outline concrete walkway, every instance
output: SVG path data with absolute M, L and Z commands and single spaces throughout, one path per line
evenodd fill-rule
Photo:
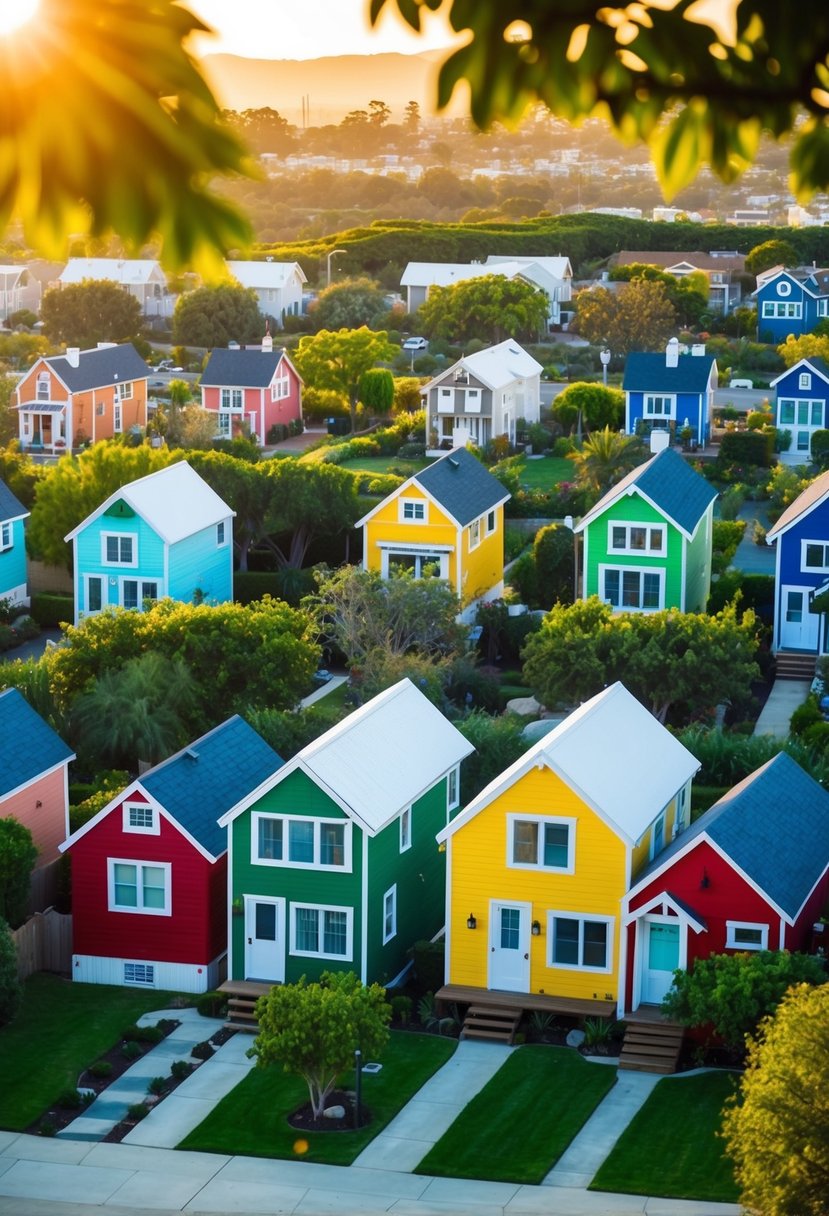
M 789 734 L 789 726 L 792 713 L 806 700 L 810 687 L 810 681 L 776 679 L 766 702 L 762 709 L 754 728 L 754 735 L 770 735 L 780 739 L 786 739 Z
M 732 562 L 733 567 L 747 574 L 763 574 L 773 576 L 775 571 L 776 550 L 774 546 L 757 545 L 754 540 L 754 526 L 757 521 L 766 531 L 770 525 L 768 515 L 768 505 L 763 502 L 747 501 L 739 510 L 738 519 L 746 522 L 745 530 Z
M 338 687 L 347 682 L 349 676 L 342 675 L 338 676 L 332 676 L 331 679 L 317 688 L 311 693 L 300 701 L 299 708 L 306 708 L 315 703 L 332 692 Z

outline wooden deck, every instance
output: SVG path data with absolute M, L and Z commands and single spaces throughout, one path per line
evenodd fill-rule
M 570 998 L 540 993 L 521 993 L 484 989 L 447 983 L 435 993 L 436 1001 L 447 1003 L 470 1004 L 525 1011 L 538 1011 L 575 1017 L 600 1017 L 611 1018 L 615 1016 L 616 1002 L 611 1000 L 585 999 Z

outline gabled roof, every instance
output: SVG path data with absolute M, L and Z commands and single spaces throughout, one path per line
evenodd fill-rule
M 667 366 L 665 352 L 654 353 L 634 352 L 627 357 L 622 388 L 626 391 L 658 391 L 666 393 L 686 392 L 703 394 L 708 388 L 712 373 L 716 366 L 714 358 L 707 355 L 679 354 L 676 367 Z
M 225 262 L 229 271 L 243 287 L 257 289 L 282 287 L 294 274 L 298 275 L 301 283 L 306 283 L 307 279 L 299 262 L 281 262 L 257 260 L 244 261 L 234 260 Z
M 173 544 L 203 529 L 235 515 L 235 513 L 195 471 L 185 460 L 170 465 L 129 483 L 113 493 L 93 512 L 63 539 L 70 541 L 118 501 L 122 501 L 135 511 L 167 544 Z
M 770 387 L 774 388 L 782 381 L 788 378 L 794 373 L 800 373 L 801 370 L 806 369 L 815 373 L 829 385 L 829 365 L 821 358 L 817 356 L 803 358 L 780 374 L 770 382 Z
M 438 834 L 438 840 L 447 839 L 500 795 L 534 767 L 548 766 L 624 840 L 633 846 L 660 812 L 700 767 L 697 760 L 619 681 L 584 703 L 494 780 L 465 809 Z
M 572 278 L 572 269 L 569 257 L 560 255 L 556 256 L 533 256 L 495 255 L 489 254 L 485 263 L 490 266 L 506 263 L 514 263 L 525 266 L 533 265 L 538 267 L 553 279 L 562 280 Z
M 464 356 L 460 360 L 431 380 L 421 391 L 426 394 L 432 386 L 452 384 L 454 375 L 458 369 L 465 369 L 473 376 L 493 391 L 501 390 L 520 379 L 526 379 L 540 375 L 544 367 L 523 349 L 514 339 L 509 339 L 468 356 Z
M 201 378 L 201 387 L 240 387 L 267 388 L 272 382 L 281 362 L 288 364 L 299 378 L 298 374 L 284 350 L 265 351 L 251 350 L 216 349 L 211 354 Z
M 225 826 L 294 771 L 303 771 L 333 799 L 343 810 L 373 837 L 475 748 L 409 680 L 405 678 L 368 702 L 299 752 L 293 759 L 229 811 L 221 822 Z
M 282 759 L 240 716 L 236 714 L 174 755 L 148 771 L 115 797 L 99 812 L 61 845 L 61 850 L 69 848 L 114 809 L 137 792 L 143 794 L 164 814 L 177 825 L 212 859 L 226 851 L 226 830 L 218 824 L 219 818 L 237 801 L 282 766 Z
M 786 753 L 782 752 L 744 779 L 669 844 L 637 879 L 634 890 L 639 890 L 697 842 L 707 840 L 782 912 L 791 923 L 829 864 L 829 794 Z
M 809 513 L 824 501 L 829 493 L 829 471 L 825 471 L 812 481 L 783 513 L 772 527 L 768 531 L 766 537 L 767 543 L 771 543 L 784 533 L 798 520 Z
M 78 283 L 84 280 L 113 280 L 123 286 L 142 285 L 164 276 L 158 261 L 150 259 L 84 258 L 70 258 L 58 279 L 62 284 Z
M 812 270 L 800 271 L 787 268 L 773 269 L 756 276 L 758 285 L 755 291 L 751 293 L 752 297 L 757 295 L 781 277 L 788 279 L 806 293 L 816 299 L 821 293 L 817 288 L 817 284 L 811 285 L 806 281 Z
M 507 501 L 510 496 L 501 483 L 465 448 L 456 448 L 413 476 L 357 522 L 354 526 L 361 527 L 386 505 L 389 499 L 403 496 L 411 485 L 417 485 L 462 528 L 480 516 Z
M 718 255 L 703 251 L 622 250 L 608 258 L 608 264 L 614 266 L 625 266 L 634 264 L 653 265 L 668 271 L 673 267 L 689 266 L 694 269 L 706 272 L 721 270 L 744 271 L 745 254 Z
M 401 277 L 401 286 L 450 286 L 456 283 L 483 276 L 497 274 L 509 278 L 523 276 L 546 288 L 551 288 L 573 275 L 568 257 L 514 257 L 491 255 L 486 262 L 460 263 L 414 262 L 408 263 Z
M 74 759 L 74 753 L 48 724 L 29 704 L 17 689 L 11 688 L 0 692 L 0 797 L 4 797 L 19 787 L 25 785 L 56 766 Z
M 44 360 L 71 392 L 79 392 L 125 382 L 148 378 L 149 368 L 131 343 L 115 345 L 80 351 L 77 367 L 73 367 L 65 356 L 55 356 Z
M 30 513 L 19 501 L 8 487 L 4 481 L 0 480 L 0 523 L 27 517 Z
M 672 449 L 667 448 L 633 470 L 607 492 L 593 508 L 579 521 L 574 530 L 580 532 L 604 512 L 611 505 L 626 495 L 638 493 L 676 525 L 689 540 L 692 536 L 699 521 L 717 495 L 717 490 Z

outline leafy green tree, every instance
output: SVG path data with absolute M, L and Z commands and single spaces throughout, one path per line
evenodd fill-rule
M 12 1021 L 19 1009 L 22 999 L 22 987 L 18 978 L 18 961 L 16 947 L 8 923 L 0 918 L 0 1027 Z
M 618 482 L 629 472 L 648 458 L 648 453 L 642 442 L 637 436 L 625 435 L 606 426 L 603 430 L 595 431 L 585 440 L 581 449 L 570 455 L 575 467 L 578 482 L 598 496 Z
M 298 569 L 303 566 L 309 547 L 316 536 L 347 533 L 359 516 L 360 508 L 354 476 L 348 471 L 326 463 L 302 463 L 291 460 L 273 460 L 265 463 L 263 471 L 273 484 L 268 523 L 269 534 L 263 540 L 275 555 L 280 566 Z
M 799 264 L 800 258 L 795 248 L 789 241 L 777 239 L 771 239 L 753 247 L 746 256 L 745 263 L 745 269 L 748 274 L 756 276 L 777 265 L 792 268 Z
M 12 406 L 14 395 L 18 382 L 17 377 L 7 374 L 0 374 L 0 446 L 5 446 L 18 439 L 19 431 L 18 423 L 19 419 L 18 413 Z
M 13 817 L 0 818 L 0 918 L 14 926 L 19 925 L 25 917 L 30 888 L 31 876 L 38 854 L 30 830 Z
M 554 399 L 552 408 L 555 419 L 567 430 L 577 429 L 580 414 L 583 427 L 589 431 L 608 427 L 616 431 L 623 425 L 625 410 L 625 397 L 621 389 L 588 382 L 579 381 L 570 384 Z
M 234 281 L 200 288 L 180 295 L 176 303 L 173 318 L 173 339 L 177 344 L 210 348 L 227 346 L 230 341 L 238 341 L 241 345 L 260 341 L 265 331 L 265 320 L 259 309 L 258 297 L 252 288 L 245 288 Z
M 383 987 L 375 983 L 364 987 L 353 972 L 341 973 L 323 972 L 318 983 L 308 983 L 304 976 L 297 983 L 276 986 L 258 1000 L 256 1007 L 259 1029 L 250 1052 L 260 1068 L 279 1063 L 285 1072 L 300 1076 L 307 1082 L 313 1117 L 320 1118 L 341 1073 L 353 1065 L 355 1049 L 360 1049 L 365 1060 L 380 1055 L 388 1042 L 391 1010 Z
M 102 341 L 123 341 L 138 333 L 141 326 L 141 310 L 138 300 L 115 282 L 90 279 L 60 288 L 53 288 L 44 294 L 41 306 L 41 316 L 46 334 L 52 343 L 89 349 Z
M 375 415 L 385 416 L 391 413 L 395 398 L 395 380 L 391 372 L 387 369 L 376 368 L 368 371 L 361 377 L 359 389 L 360 399 L 368 411 Z
M 418 102 L 413 100 L 408 102 L 404 108 L 405 124 L 410 131 L 417 131 L 420 125 L 421 117 L 420 106 Z
M 530 635 L 524 649 L 524 675 L 540 702 L 550 707 L 560 704 L 576 704 L 591 697 L 615 681 L 620 681 L 663 723 L 673 707 L 689 718 L 727 699 L 747 698 L 758 673 L 755 656 L 758 647 L 755 614 L 748 609 L 739 622 L 733 604 L 714 616 L 674 611 L 614 614 L 612 607 L 594 596 L 569 606 L 555 604 L 536 633 Z
M 643 278 L 633 280 L 615 292 L 603 287 L 582 290 L 575 298 L 575 326 L 579 334 L 592 343 L 606 345 L 615 354 L 627 355 L 633 351 L 655 351 L 661 349 L 675 332 L 678 324 L 678 318 L 664 282 Z
M 390 343 L 385 331 L 374 332 L 364 326 L 356 330 L 343 328 L 336 331 L 321 330 L 317 334 L 303 336 L 300 340 L 293 360 L 304 381 L 318 389 L 332 390 L 348 397 L 352 431 L 356 430 L 356 415 L 359 398 L 359 387 L 362 375 L 382 362 L 392 362 L 399 349 Z
M 785 341 L 777 347 L 777 352 L 782 358 L 786 367 L 790 368 L 803 359 L 819 358 L 825 360 L 829 360 L 829 336 L 812 333 L 797 336 L 789 335 Z
M 433 287 L 417 315 L 424 332 L 432 337 L 462 343 L 475 339 L 496 344 L 508 337 L 537 339 L 545 331 L 549 305 L 546 294 L 533 284 L 519 278 L 513 279 L 494 273 L 463 280 L 446 287 Z
M 571 529 L 561 524 L 552 524 L 540 529 L 534 539 L 532 553 L 535 565 L 538 593 L 541 606 L 546 608 L 557 602 L 568 604 L 574 599 L 575 555 L 574 535 Z
M 312 311 L 313 320 L 318 329 L 335 330 L 373 325 L 388 312 L 383 291 L 375 281 L 365 277 L 341 279 L 320 291 Z
M 249 549 L 267 535 L 276 482 L 266 474 L 265 469 L 221 452 L 189 452 L 188 462 L 236 513 L 233 522 L 233 535 L 240 571 L 247 571 Z
M 558 117 L 576 124 L 592 114 L 602 117 L 627 144 L 637 139 L 648 144 L 664 192 L 671 197 L 688 184 L 705 162 L 726 182 L 732 182 L 755 158 L 763 130 L 779 137 L 794 132 L 791 160 L 795 189 L 802 197 L 829 186 L 829 138 L 824 53 L 829 37 L 829 13 L 821 0 L 808 0 L 797 23 L 789 21 L 776 0 L 745 0 L 736 6 L 733 25 L 719 26 L 720 13 L 701 14 L 683 1 L 664 9 L 647 4 L 624 12 L 624 21 L 612 21 L 589 0 L 574 0 L 565 8 L 522 0 L 505 8 L 451 0 L 448 16 L 453 28 L 469 35 L 461 48 L 452 51 L 439 69 L 437 105 L 446 106 L 461 79 L 469 84 L 471 115 L 480 128 L 498 120 L 518 120 L 530 106 L 539 101 Z M 404 0 L 371 0 L 373 22 L 392 4 L 413 29 L 421 29 L 421 7 Z M 427 9 L 437 9 L 440 0 L 425 0 Z M 774 71 L 768 70 L 770 47 L 774 55 Z
M 742 1076 L 739 1097 L 726 1110 L 722 1128 L 727 1152 L 734 1163 L 743 1206 L 766 1216 L 825 1216 L 829 1191 L 829 1118 L 825 1099 L 829 1086 L 829 985 L 814 987 L 807 984 L 791 988 L 770 1018 L 761 1024 L 759 1035 L 750 1045 L 747 1071 Z
M 222 118 L 240 137 L 249 146 L 258 153 L 266 153 L 289 154 L 297 145 L 296 129 L 272 107 L 247 108 L 243 112 L 226 111 L 222 112 Z
M 455 722 L 460 732 L 476 750 L 464 760 L 461 770 L 461 804 L 466 804 L 527 750 L 529 743 L 521 736 L 526 721 L 516 715 L 508 714 L 496 717 L 478 710 L 474 710 Z
M 676 312 L 677 324 L 683 327 L 693 327 L 697 325 L 702 315 L 708 308 L 708 282 L 704 272 L 698 271 L 685 275 L 673 275 L 652 264 L 631 263 L 614 268 L 610 273 L 611 280 L 628 282 L 640 279 L 663 284 L 669 299 Z
M 774 1012 L 787 991 L 796 983 L 823 984 L 827 978 L 822 959 L 798 953 L 765 950 L 727 954 L 714 954 L 696 961 L 690 971 L 676 970 L 672 987 L 663 1001 L 662 1010 L 670 1017 L 689 1027 L 712 1026 L 715 1034 L 731 1049 L 742 1051 L 748 1037 L 755 1034 L 762 1019 Z
M 408 376 L 410 377 L 395 377 L 394 382 L 394 412 L 403 412 L 416 413 L 422 409 L 422 398 L 420 394 L 421 382 L 418 377 Z

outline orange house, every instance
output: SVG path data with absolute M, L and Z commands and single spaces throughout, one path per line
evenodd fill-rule
M 136 425 L 145 428 L 147 421 L 147 379 L 150 369 L 131 343 L 115 344 L 103 343 L 93 349 L 68 348 L 65 355 L 39 359 L 20 381 L 16 391 L 20 444 L 24 451 L 59 453 L 84 444 L 114 437 Z

